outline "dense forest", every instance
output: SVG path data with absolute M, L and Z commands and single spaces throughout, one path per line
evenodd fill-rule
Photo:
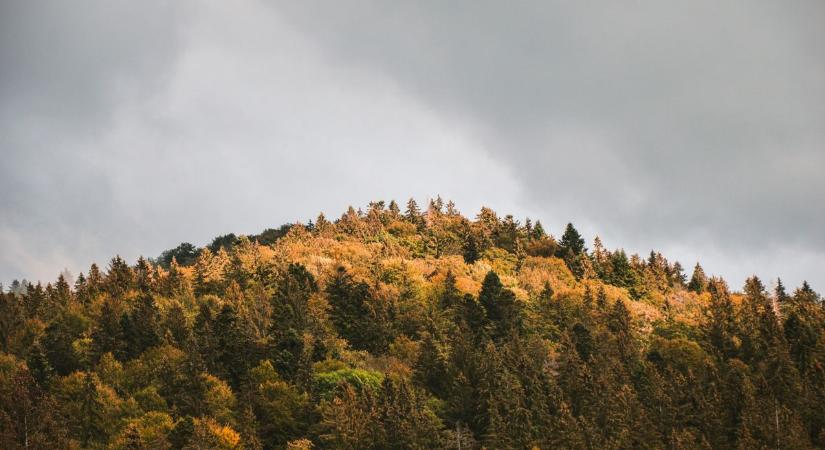
M 552 235 L 537 221 L 520 221 L 485 208 L 472 220 L 438 198 L 426 205 L 373 202 L 364 211 L 351 208 L 336 221 L 321 216 L 305 224 L 290 224 L 253 236 L 224 235 L 202 248 L 187 244 L 132 264 L 116 256 L 104 266 L 93 265 L 74 280 L 62 275 L 50 284 L 15 282 L 0 291 L 0 449 L 185 449 L 796 449 L 825 448 L 825 306 L 807 283 L 795 289 L 753 277 L 737 292 L 721 278 L 706 276 L 699 264 L 688 270 L 653 250 L 646 257 L 605 248 L 597 236 L 589 246 L 572 224 Z

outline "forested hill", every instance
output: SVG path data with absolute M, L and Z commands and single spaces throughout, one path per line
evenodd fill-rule
M 737 293 L 720 278 L 708 278 L 697 263 L 690 273 L 655 251 L 642 257 L 604 248 L 598 237 L 588 246 L 572 225 L 552 236 L 538 222 L 518 221 L 485 208 L 472 220 L 438 199 L 421 209 L 411 200 L 402 211 L 396 203 L 373 202 L 363 211 L 351 208 L 336 221 L 320 216 L 305 225 L 289 225 L 254 236 L 222 236 L 200 249 L 186 243 L 154 260 L 140 258 L 134 265 L 117 257 L 70 280 L 62 276 L 49 285 L 16 283 L 0 297 L 0 448 L 229 449 L 380 449 L 473 448 L 504 449 L 825 449 L 825 311 L 820 297 L 806 284 L 786 292 L 781 283 L 769 291 L 755 276 Z

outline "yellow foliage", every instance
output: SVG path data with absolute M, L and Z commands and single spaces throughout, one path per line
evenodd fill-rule
M 549 283 L 556 292 L 563 292 L 575 289 L 578 285 L 574 276 L 562 260 L 554 257 L 526 257 L 518 274 L 518 280 L 519 286 L 526 290 L 530 295 L 535 296 L 539 294 L 544 288 L 545 284 Z
M 222 423 L 231 423 L 233 420 L 233 412 L 236 402 L 235 396 L 230 386 L 222 380 L 208 373 L 203 373 L 201 376 L 206 387 L 206 392 L 204 396 L 205 403 L 210 415 Z
M 240 443 L 241 439 L 239 433 L 230 427 L 219 424 L 213 418 L 203 417 L 194 420 L 194 433 L 191 440 L 183 449 L 190 450 L 212 449 L 217 450 L 233 450 L 241 448 Z
M 286 449 L 289 450 L 311 450 L 314 446 L 310 440 L 306 439 L 300 439 L 288 442 Z

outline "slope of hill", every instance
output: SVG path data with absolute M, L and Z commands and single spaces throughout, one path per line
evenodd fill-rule
M 222 236 L 200 249 L 186 243 L 154 260 L 140 258 L 134 266 L 115 256 L 104 270 L 94 265 L 71 286 L 63 277 L 48 285 L 17 284 L 0 298 L 0 448 L 332 448 L 365 449 L 442 448 L 825 448 L 825 311 L 820 297 L 806 283 L 789 295 L 782 285 L 769 294 L 759 279 L 749 279 L 741 293 L 732 293 L 721 278 L 707 278 L 697 263 L 689 280 L 680 265 L 653 251 L 647 258 L 604 249 L 597 237 L 589 250 L 572 224 L 556 239 L 528 220 L 523 224 L 485 208 L 471 221 L 438 198 L 422 212 L 412 199 L 403 212 L 396 203 L 373 202 L 364 213 L 351 208 L 335 222 L 321 216 L 306 225 L 289 225 L 251 237 Z

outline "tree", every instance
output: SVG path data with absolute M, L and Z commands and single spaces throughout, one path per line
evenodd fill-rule
M 705 313 L 707 324 L 704 328 L 706 339 L 717 356 L 722 360 L 734 357 L 736 353 L 736 345 L 734 341 L 737 331 L 736 319 L 727 286 L 724 281 L 718 278 L 713 278 L 708 285 L 708 290 L 711 295 L 711 301 Z
M 779 304 L 783 304 L 787 302 L 790 298 L 786 291 L 784 286 L 780 278 L 777 278 L 777 284 L 774 292 L 776 299 Z
M 479 260 L 481 256 L 479 246 L 477 239 L 472 231 L 468 229 L 463 242 L 463 255 L 465 263 L 472 264 Z
M 54 400 L 40 383 L 36 381 L 25 365 L 18 363 L 6 355 L 0 355 L 0 448 L 9 449 L 27 449 L 68 448 L 65 426 L 57 410 Z
M 46 328 L 42 341 L 49 363 L 58 375 L 67 375 L 82 368 L 81 362 L 71 345 L 75 340 L 79 339 L 88 328 L 88 319 L 80 314 L 70 311 L 65 311 L 58 315 Z
M 121 319 L 121 327 L 123 334 L 125 346 L 125 355 L 129 358 L 135 358 L 146 350 L 159 344 L 161 337 L 159 327 L 159 312 L 153 297 L 147 294 L 143 294 L 138 300 L 134 310 L 129 314 L 124 314 Z
M 407 207 L 404 216 L 406 220 L 414 224 L 419 226 L 423 225 L 423 218 L 420 210 L 418 206 L 416 201 L 412 198 L 410 198 L 407 203 Z
M 12 337 L 17 331 L 22 324 L 24 319 L 23 314 L 23 309 L 20 301 L 12 294 L 5 294 L 0 289 L 0 350 L 6 352 L 10 352 L 10 344 Z
M 534 227 L 533 228 L 531 234 L 530 234 L 533 239 L 543 239 L 546 237 L 546 233 L 540 221 L 537 220 Z
M 336 274 L 329 283 L 326 290 L 332 310 L 332 321 L 341 336 L 348 341 L 353 348 L 361 350 L 383 351 L 387 348 L 389 341 L 388 336 L 382 336 L 377 322 L 373 319 L 370 306 L 371 296 L 369 287 L 366 283 L 354 281 L 343 267 L 339 267 Z
M 102 424 L 104 411 L 98 392 L 95 378 L 92 373 L 86 372 L 83 378 L 83 385 L 79 400 L 80 404 L 79 430 L 82 445 L 87 448 L 91 442 L 102 440 L 106 434 Z
M 707 285 L 707 278 L 702 268 L 698 262 L 695 266 L 692 276 L 688 284 L 687 289 L 698 294 L 705 292 Z
M 110 261 L 106 277 L 104 282 L 104 286 L 107 292 L 114 298 L 122 298 L 124 294 L 133 288 L 134 274 L 128 264 L 118 255 Z
M 561 257 L 574 275 L 578 278 L 582 278 L 585 271 L 584 260 L 586 257 L 586 249 L 584 246 L 584 240 L 570 222 L 569 222 L 559 243 L 559 247 L 557 256 Z
M 684 270 L 681 264 L 677 260 L 673 265 L 670 272 L 670 277 L 671 285 L 675 286 L 684 287 L 687 282 L 686 275 L 684 274 Z
M 300 393 L 293 387 L 280 378 L 270 361 L 264 360 L 256 367 L 251 370 L 249 376 L 252 390 L 249 395 L 251 405 L 257 419 L 259 436 L 265 448 L 280 448 L 288 441 L 300 437 L 305 430 L 304 426 L 308 407 L 308 400 L 306 395 Z
M 574 255 L 578 255 L 584 253 L 586 250 L 585 245 L 585 241 L 571 223 L 568 223 L 560 241 L 559 242 L 559 248 L 562 256 L 572 253 Z
M 179 419 L 169 434 L 168 440 L 172 449 L 179 450 L 187 446 L 194 434 L 195 425 L 192 416 L 184 416 L 183 418 Z
M 233 306 L 229 304 L 224 304 L 214 322 L 214 341 L 215 345 L 213 357 L 215 362 L 214 366 L 210 367 L 212 372 L 220 375 L 229 382 L 232 387 L 236 389 L 240 386 L 251 362 L 246 355 L 251 345 L 245 337 L 239 324 L 237 314 Z
M 522 308 L 512 291 L 504 288 L 498 276 L 495 272 L 491 271 L 485 276 L 479 296 L 479 303 L 484 309 L 491 328 L 491 335 L 496 339 L 505 337 L 512 332 L 520 332 L 522 324 Z
M 100 317 L 97 322 L 97 326 L 92 330 L 93 350 L 95 362 L 101 356 L 106 353 L 111 353 L 121 359 L 125 358 L 126 343 L 120 319 L 121 315 L 115 301 L 108 296 L 104 301 L 101 307 Z
M 140 256 L 135 267 L 134 272 L 136 280 L 136 288 L 143 293 L 152 293 L 155 289 L 154 270 L 150 262 L 149 262 L 142 256 Z
M 385 377 L 375 406 L 379 440 L 380 444 L 377 448 L 384 449 L 404 449 L 441 448 L 441 431 L 442 425 L 439 419 L 427 408 L 423 394 L 415 389 L 404 378 L 394 382 L 390 377 Z
M 197 247 L 190 243 L 184 242 L 179 245 L 175 248 L 164 251 L 158 258 L 157 261 L 163 267 L 168 268 L 174 258 L 177 262 L 177 263 L 185 267 L 192 265 L 196 260 L 199 250 Z

